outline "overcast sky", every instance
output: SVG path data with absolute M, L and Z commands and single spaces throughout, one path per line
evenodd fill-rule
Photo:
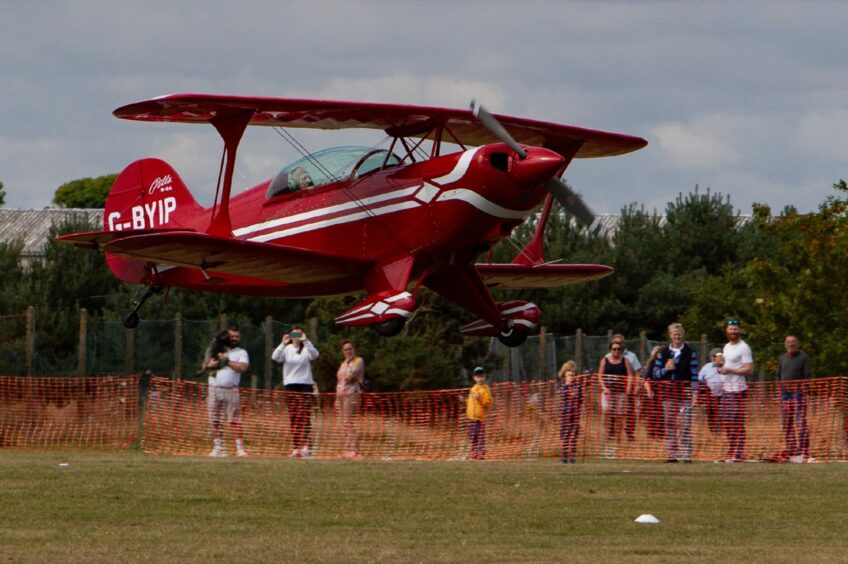
M 135 123 L 114 118 L 110 113 L 119 106 L 168 93 L 191 92 L 406 103 L 464 108 L 477 97 L 493 112 L 638 135 L 650 141 L 646 149 L 621 157 L 574 161 L 564 175 L 595 212 L 616 213 L 633 201 L 663 211 L 666 203 L 698 186 L 728 195 L 739 212 L 750 213 L 752 202 L 768 203 L 776 213 L 788 205 L 812 212 L 833 190 L 832 183 L 848 176 L 848 2 L 731 2 L 397 1 L 372 2 L 192 1 L 61 2 L 0 0 L 0 181 L 5 184 L 7 208 L 49 207 L 56 187 L 69 180 L 118 172 L 135 159 L 154 155 L 172 163 L 202 204 L 210 204 L 220 156 L 220 139 L 210 126 Z M 240 149 L 234 189 L 240 190 L 264 180 L 296 156 L 270 128 L 251 128 Z M 348 142 L 336 132 L 303 135 L 304 144 L 311 150 Z M 378 142 L 380 133 L 371 131 L 363 141 Z

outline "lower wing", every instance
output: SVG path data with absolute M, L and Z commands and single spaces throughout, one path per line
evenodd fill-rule
M 551 288 L 600 279 L 613 273 L 614 269 L 610 266 L 589 264 L 545 265 L 530 266 L 514 264 L 490 264 L 485 263 L 474 265 L 487 286 L 493 289 L 524 289 Z
M 371 265 L 370 261 L 326 254 L 305 249 L 253 242 L 234 238 L 218 237 L 186 230 L 149 232 L 100 232 L 76 234 L 61 238 L 62 242 L 90 248 L 101 248 L 108 253 L 115 255 L 162 265 L 173 265 L 200 269 L 205 272 L 232 274 L 291 284 L 320 282 L 346 277 L 363 272 Z

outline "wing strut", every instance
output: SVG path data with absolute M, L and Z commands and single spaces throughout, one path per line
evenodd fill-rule
M 214 236 L 233 238 L 229 212 L 229 201 L 231 192 L 235 161 L 237 149 L 244 132 L 254 113 L 252 110 L 242 110 L 217 116 L 210 120 L 224 141 L 226 161 L 223 180 L 223 189 L 220 201 L 215 203 L 211 221 L 207 233 Z

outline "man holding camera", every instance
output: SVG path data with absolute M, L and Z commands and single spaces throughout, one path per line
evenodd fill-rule
M 210 419 L 214 429 L 214 447 L 209 456 L 216 457 L 224 457 L 222 419 L 225 413 L 235 438 L 237 456 L 242 457 L 247 456 L 244 446 L 243 435 L 240 425 L 239 396 L 240 375 L 245 372 L 249 365 L 249 359 L 247 351 L 239 347 L 240 341 L 240 333 L 237 326 L 233 325 L 227 330 L 228 342 L 228 348 L 215 352 L 207 361 L 204 366 L 207 370 L 214 371 L 214 376 L 210 376 L 207 401 Z

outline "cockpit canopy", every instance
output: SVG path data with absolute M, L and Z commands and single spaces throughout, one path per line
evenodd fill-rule
M 266 196 L 270 198 L 281 194 L 315 187 L 343 180 L 359 178 L 373 171 L 398 165 L 402 161 L 395 155 L 385 150 L 361 146 L 342 146 L 322 150 L 296 160 L 279 171 L 270 184 Z

